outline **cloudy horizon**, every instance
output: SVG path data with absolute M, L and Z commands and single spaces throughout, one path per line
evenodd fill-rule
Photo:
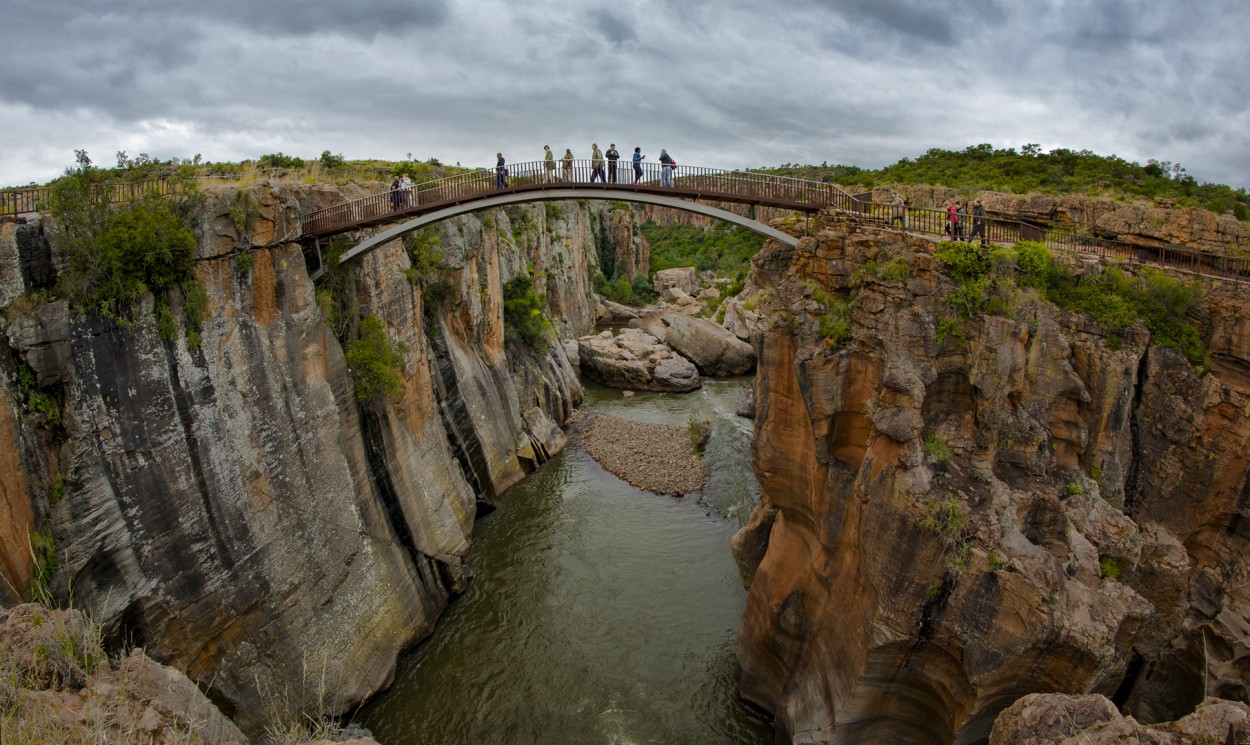
M 0 184 L 42 183 L 61 174 L 81 147 L 100 165 L 113 165 L 116 152 L 236 162 L 276 151 L 311 159 L 326 149 L 353 159 L 429 159 L 485 166 L 501 151 L 512 162 L 540 159 L 543 144 L 588 158 L 591 142 L 654 154 L 663 146 L 684 164 L 731 168 L 826 162 L 876 168 L 938 148 L 959 150 L 971 145 L 1083 149 L 1144 163 L 1151 158 L 1181 163 L 1198 181 L 1250 187 L 1250 82 L 1243 71 L 1250 6 L 1242 0 L 1149 3 L 1137 0 L 966 0 L 961 3 L 912 0 L 782 0 L 768 5 L 740 0 L 641 0 L 633 3 L 479 0 L 316 0 L 258 5 L 246 0 L 113 0 L 109 2 L 5 0 L 6 48 L 0 75 L 0 121 L 8 140 L 0 156 Z

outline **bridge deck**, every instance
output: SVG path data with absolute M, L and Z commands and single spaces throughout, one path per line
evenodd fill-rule
M 509 194 L 573 188 L 593 199 L 595 190 L 623 191 L 671 197 L 757 205 L 811 212 L 833 205 L 849 208 L 854 198 L 832 184 L 753 173 L 686 166 L 665 166 L 657 163 L 619 164 L 614 170 L 585 159 L 547 164 L 541 161 L 510 165 L 505 176 L 492 169 L 485 169 L 373 195 L 306 214 L 303 218 L 304 235 L 319 238 L 441 210 L 452 206 Z

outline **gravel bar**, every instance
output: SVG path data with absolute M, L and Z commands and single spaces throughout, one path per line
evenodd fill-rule
M 581 441 L 591 456 L 607 470 L 632 485 L 655 493 L 679 496 L 703 489 L 705 477 L 704 465 L 701 458 L 693 455 L 688 426 L 640 422 L 600 413 L 581 429 Z

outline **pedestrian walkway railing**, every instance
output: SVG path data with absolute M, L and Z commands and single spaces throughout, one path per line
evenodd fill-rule
M 164 179 L 151 179 L 146 181 L 104 182 L 91 186 L 89 194 L 94 202 L 104 201 L 110 203 L 120 203 L 132 201 L 142 196 L 149 195 L 167 196 L 177 192 L 176 182 Z M 32 213 L 47 213 L 51 207 L 52 186 L 35 186 L 0 190 L 0 216 L 17 215 Z
M 1036 241 L 1053 250 L 1107 259 L 1159 264 L 1187 271 L 1224 277 L 1241 281 L 1250 281 L 1250 257 L 1229 255 L 1187 248 L 1160 241 L 1133 243 L 1101 238 L 1064 229 L 1042 226 L 1024 221 L 987 217 L 982 220 L 986 242 L 1009 245 L 1025 240 Z M 948 219 L 946 210 L 927 208 L 906 208 L 905 230 L 920 233 L 969 239 L 978 221 L 972 216 L 963 216 L 957 233 L 948 230 Z M 897 208 L 883 203 L 866 203 L 857 196 L 857 207 L 854 211 L 858 217 L 892 227 L 899 227 L 904 221 L 897 218 Z
M 507 165 L 505 176 L 496 169 L 483 169 L 376 194 L 311 212 L 303 216 L 304 235 L 323 236 L 408 215 L 421 214 L 454 204 L 503 193 L 568 188 L 661 192 L 681 197 L 767 205 L 787 209 L 815 211 L 831 205 L 844 209 L 853 208 L 854 198 L 833 184 L 741 171 L 733 171 L 682 165 L 668 166 L 654 162 L 632 163 L 576 159 L 551 162 L 537 161 Z

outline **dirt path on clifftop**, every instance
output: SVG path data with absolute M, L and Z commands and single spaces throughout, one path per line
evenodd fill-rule
M 639 422 L 601 413 L 582 426 L 581 440 L 588 453 L 609 472 L 637 487 L 656 493 L 678 496 L 702 489 L 705 477 L 703 460 L 691 454 L 691 444 L 688 428 L 680 425 Z

